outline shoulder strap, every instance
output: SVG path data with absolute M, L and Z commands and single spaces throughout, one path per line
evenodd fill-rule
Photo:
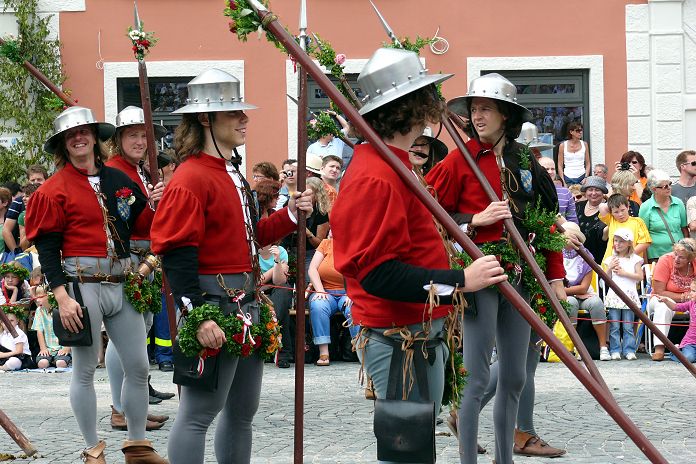
M 660 206 L 656 203 L 657 209 L 660 216 L 664 224 L 668 234 L 673 245 L 675 241 L 673 237 L 669 226 L 667 222 L 663 212 Z

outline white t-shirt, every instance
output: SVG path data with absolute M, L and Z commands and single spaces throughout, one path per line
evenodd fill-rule
M 640 303 L 636 286 L 638 282 L 635 280 L 625 276 L 620 276 L 611 271 L 611 278 L 631 299 L 635 303 L 640 307 Z M 644 259 L 634 253 L 628 257 L 618 257 L 621 269 L 627 272 L 634 273 L 636 264 L 642 264 Z M 628 309 L 627 305 L 618 297 L 612 289 L 609 289 L 605 298 L 605 306 L 611 308 L 615 308 Z M 608 266 L 615 255 L 611 255 L 604 260 L 603 264 Z
M 27 355 L 31 355 L 31 353 L 27 336 L 22 330 L 17 327 L 15 327 L 18 334 L 18 338 L 13 338 L 10 332 L 4 330 L 0 334 L 0 344 L 5 348 L 13 351 L 15 348 L 17 343 L 23 343 L 23 353 Z

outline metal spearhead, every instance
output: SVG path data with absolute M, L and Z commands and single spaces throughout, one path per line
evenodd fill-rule
M 134 18 L 135 28 L 136 30 L 140 30 L 142 25 L 139 16 L 137 4 L 136 0 L 134 0 Z
M 307 19 L 306 0 L 301 0 L 300 10 L 299 29 L 301 33 L 307 29 Z
M 268 11 L 267 9 L 260 1 L 256 0 L 248 0 L 250 5 L 257 13 L 260 11 Z
M 371 5 L 378 16 L 386 32 L 393 44 L 399 47 L 403 47 L 394 32 L 386 21 L 385 19 L 373 2 L 370 0 Z

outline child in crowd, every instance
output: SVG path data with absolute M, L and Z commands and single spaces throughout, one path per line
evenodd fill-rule
M 640 306 L 636 285 L 643 279 L 643 272 L 642 268 L 643 258 L 634 253 L 633 242 L 634 238 L 633 233 L 630 229 L 620 228 L 613 233 L 613 254 L 602 262 L 603 266 L 610 275 L 611 279 L 626 293 L 636 305 Z M 633 323 L 634 319 L 634 314 L 622 300 L 616 294 L 613 289 L 609 289 L 605 299 L 605 304 L 609 311 L 610 325 L 610 351 L 612 360 L 621 360 L 621 353 L 628 360 L 636 360 L 636 343 Z M 619 333 L 622 326 L 622 334 Z
M 50 304 L 47 290 L 45 286 L 38 286 L 35 290 L 36 303 L 37 307 L 32 327 L 37 333 L 40 351 L 36 357 L 36 363 L 39 368 L 44 369 L 52 366 L 60 368 L 67 368 L 71 361 L 71 352 L 70 347 L 65 347 L 61 346 L 53 328 L 53 309 Z
M 0 324 L 2 330 L 0 333 L 0 370 L 8 371 L 31 368 L 32 366 L 31 354 L 27 335 L 19 328 L 17 315 L 8 312 L 6 315 L 10 323 L 14 326 L 18 336 L 14 337 L 4 323 Z
M 681 303 L 677 303 L 672 299 L 668 297 L 657 295 L 656 297 L 659 301 L 664 303 L 673 311 L 685 312 L 689 314 L 690 318 L 689 323 L 689 328 L 678 346 L 688 361 L 692 363 L 696 362 L 696 281 L 692 281 L 691 286 L 691 291 L 688 296 L 689 300 Z M 678 358 L 673 353 L 669 356 L 674 361 L 679 362 Z
M 6 264 L 0 265 L 0 273 L 3 278 L 1 286 L 0 300 L 0 304 L 8 304 L 15 303 L 22 299 L 30 297 L 31 294 L 29 285 L 27 281 L 29 277 L 29 271 L 14 260 Z
M 599 219 L 609 227 L 605 228 L 603 239 L 608 239 L 606 252 L 603 258 L 603 262 L 613 254 L 613 241 L 616 230 L 622 228 L 630 230 L 633 236 L 633 252 L 637 255 L 643 257 L 645 252 L 652 242 L 650 235 L 646 226 L 642 219 L 629 216 L 629 202 L 626 196 L 616 193 L 609 197 L 608 201 L 599 205 Z

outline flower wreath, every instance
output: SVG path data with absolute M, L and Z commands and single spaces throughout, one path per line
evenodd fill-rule
M 11 273 L 15 275 L 22 281 L 27 280 L 30 274 L 29 270 L 18 264 L 5 263 L 0 266 L 0 275 L 4 277 L 6 274 Z
M 26 311 L 27 309 L 25 305 L 15 304 L 5 304 L 0 306 L 0 309 L 6 314 L 14 314 L 21 321 L 26 315 Z
M 524 287 L 530 295 L 530 306 L 535 312 L 549 327 L 553 327 L 558 318 L 555 312 L 551 310 L 551 303 L 530 268 L 525 264 L 520 267 L 521 257 L 519 253 L 509 241 L 503 242 L 491 242 L 482 244 L 481 250 L 484 255 L 493 255 L 497 257 L 503 268 L 508 275 L 508 281 L 512 284 L 521 282 Z M 526 216 L 522 223 L 528 232 L 528 245 L 538 265 L 543 273 L 547 269 L 545 256 L 538 250 L 545 250 L 559 252 L 564 248 L 566 243 L 564 235 L 556 230 L 555 221 L 556 215 L 543 209 L 538 201 L 535 207 L 527 210 Z M 472 263 L 472 259 L 463 252 L 456 255 L 454 268 L 462 269 Z M 569 307 L 566 301 L 561 301 L 562 306 L 568 311 Z
M 209 304 L 204 304 L 189 311 L 184 324 L 179 331 L 178 340 L 181 351 L 188 356 L 195 356 L 205 350 L 196 337 L 199 325 L 206 320 L 212 320 L 224 331 L 227 341 L 223 347 L 228 353 L 238 357 L 248 357 L 256 351 L 263 360 L 270 360 L 281 347 L 280 338 L 280 327 L 270 306 L 262 303 L 260 307 L 258 324 L 253 324 L 240 313 L 225 316 L 219 307 Z
M 127 272 L 124 284 L 124 290 L 128 300 L 137 312 L 142 314 L 146 312 L 158 313 L 162 310 L 161 297 L 161 276 L 159 282 L 158 286 L 156 277 L 152 283 L 137 272 Z

